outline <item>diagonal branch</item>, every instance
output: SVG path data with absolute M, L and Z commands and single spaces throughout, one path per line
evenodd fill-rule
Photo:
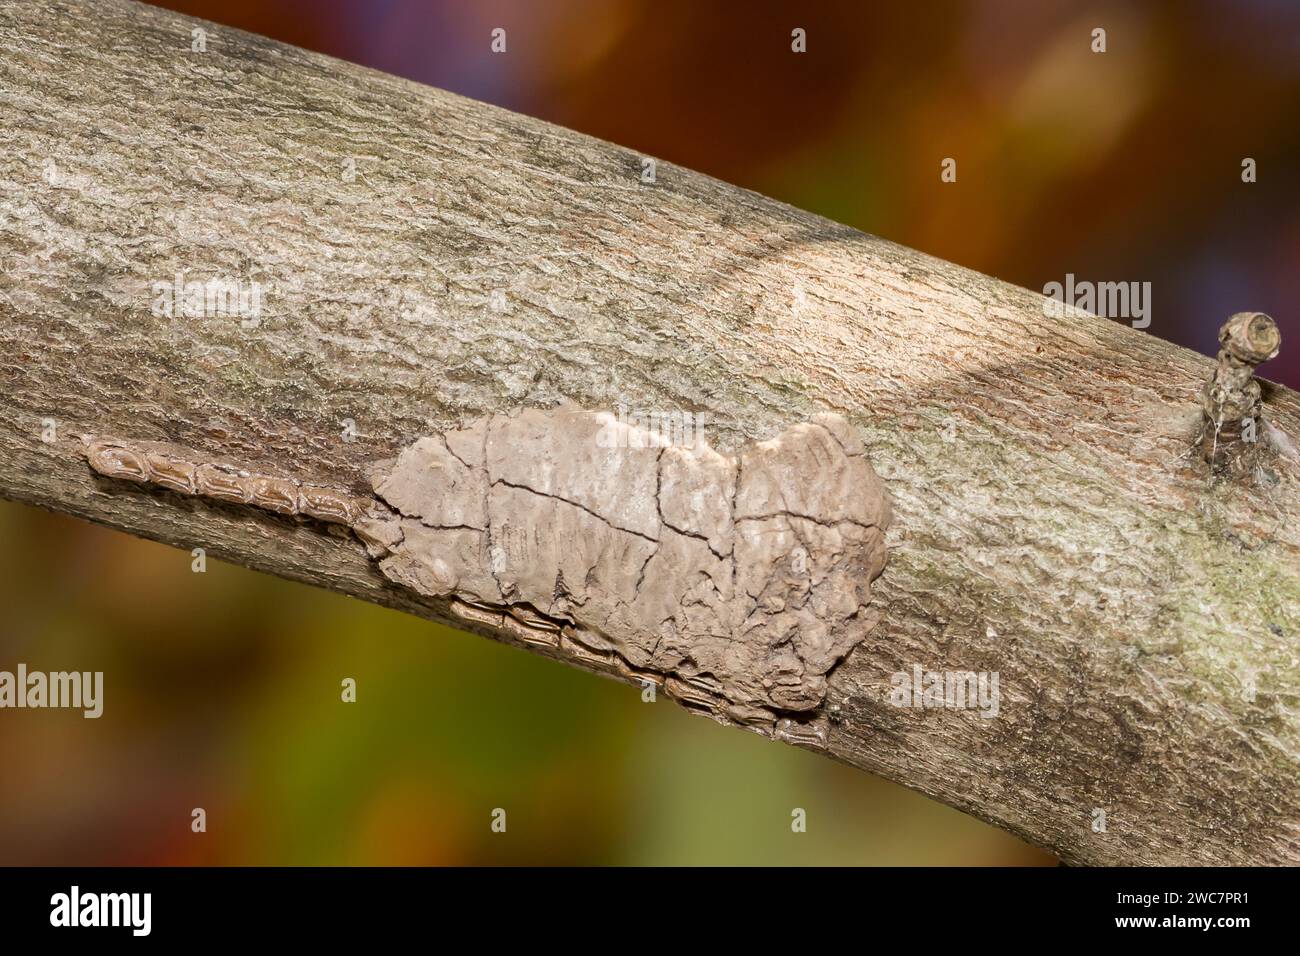
M 1213 477 L 1197 448 L 1212 361 L 1111 322 L 1045 313 L 1042 297 L 663 162 L 645 184 L 638 154 L 524 117 L 250 35 L 120 0 L 16 0 L 0 10 L 0 494 L 429 617 L 448 619 L 455 601 L 397 585 L 345 527 L 104 477 L 87 466 L 88 435 L 167 443 L 192 458 L 370 500 L 374 471 L 423 437 L 524 408 L 638 409 L 707 415 L 709 442 L 727 456 L 830 411 L 846 419 L 893 498 L 889 566 L 872 587 L 870 608 L 883 616 L 828 674 L 816 733 L 793 729 L 785 737 L 922 791 L 1080 863 L 1300 863 L 1300 464 L 1286 451 L 1300 432 L 1300 396 L 1265 382 L 1261 401 L 1272 443 L 1247 476 Z M 999 678 L 996 705 L 958 710 L 901 690 L 966 671 Z M 540 608 L 515 631 L 487 620 L 459 624 L 584 667 L 599 648 L 527 637 L 559 626 Z

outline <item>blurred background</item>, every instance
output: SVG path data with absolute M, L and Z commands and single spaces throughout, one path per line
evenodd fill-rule
M 809 754 L 688 716 L 670 703 L 641 704 L 639 691 L 390 611 L 211 561 L 205 574 L 192 574 L 190 554 L 9 503 L 0 504 L 0 668 L 105 670 L 105 715 L 95 722 L 70 711 L 6 711 L 0 721 L 0 863 L 317 864 L 1053 864 L 1049 855 L 916 794 Z M 1279 0 L 1107 4 L 1040 0 L 951 3 L 640 0 L 187 0 L 160 4 L 534 115 L 729 181 L 1034 290 L 1063 279 L 1152 282 L 1151 333 L 1213 355 L 1218 327 L 1235 310 L 1266 310 L 1283 328 L 1284 351 L 1261 374 L 1300 388 L 1300 344 L 1294 341 L 1300 274 L 1300 4 Z M 507 29 L 508 53 L 489 52 L 492 28 Z M 358 681 L 357 704 L 340 702 L 342 678 Z M 208 833 L 190 832 L 193 807 L 207 810 Z M 790 53 L 793 28 L 807 30 L 807 54 Z M 940 182 L 942 158 L 957 159 L 957 182 Z M 791 833 L 792 808 L 807 810 L 807 833 Z M 490 832 L 492 809 L 506 809 L 507 834 Z M 1090 51 L 1095 27 L 1106 29 L 1107 53 Z M 1241 182 L 1245 157 L 1256 160 L 1258 182 Z

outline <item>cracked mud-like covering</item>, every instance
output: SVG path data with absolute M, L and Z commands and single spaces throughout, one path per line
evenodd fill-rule
M 541 627 L 572 629 L 583 646 L 618 655 L 631 668 L 683 681 L 734 719 L 770 723 L 775 714 L 812 712 L 824 701 L 827 673 L 866 635 L 878 616 L 868 609 L 871 582 L 883 570 L 890 503 L 855 433 L 839 415 L 822 415 L 729 457 L 706 447 L 658 447 L 649 435 L 604 413 L 564 408 L 492 416 L 443 435 L 421 438 L 372 475 L 375 492 L 395 513 L 367 515 L 355 526 L 387 577 L 416 591 L 488 609 L 528 607 Z

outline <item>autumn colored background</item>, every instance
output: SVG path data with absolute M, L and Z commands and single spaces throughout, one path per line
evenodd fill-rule
M 105 714 L 98 722 L 60 711 L 0 711 L 0 863 L 732 863 L 1043 864 L 1050 856 L 911 792 L 806 753 L 689 717 L 669 703 L 643 704 L 636 690 L 366 604 L 210 561 L 205 574 L 192 574 L 189 554 L 5 502 L 0 507 L 0 668 L 105 670 Z M 742 185 L 865 230 L 1033 289 L 1066 278 L 1153 283 L 1152 333 L 1212 355 L 1218 326 L 1232 311 L 1262 309 L 1280 321 L 1284 351 L 1261 374 L 1300 388 L 1300 348 L 1294 322 L 1300 282 L 1300 5 L 1262 0 L 1117 4 L 1050 2 L 700 2 L 696 0 L 349 0 L 190 0 L 160 4 L 522 111 Z M 341 678 L 358 680 L 358 703 L 340 702 Z M 190 832 L 191 808 L 207 810 L 208 833 Z M 792 28 L 807 30 L 807 54 L 790 52 Z M 507 29 L 507 53 L 489 51 L 494 27 Z M 957 159 L 957 182 L 940 182 L 942 158 Z M 791 833 L 792 808 L 807 810 L 807 833 Z M 1107 29 L 1107 53 L 1090 51 L 1093 28 Z M 1241 182 L 1243 158 L 1257 160 L 1258 183 Z M 495 807 L 507 810 L 506 834 L 488 828 Z

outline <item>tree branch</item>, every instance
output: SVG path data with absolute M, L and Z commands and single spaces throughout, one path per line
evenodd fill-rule
M 523 408 L 660 409 L 707 415 L 710 442 L 726 456 L 829 411 L 846 419 L 893 498 L 889 565 L 872 588 L 870 607 L 884 615 L 829 672 L 810 745 L 1006 828 L 1074 863 L 1300 863 L 1300 654 L 1300 465 L 1286 450 L 1300 429 L 1299 396 L 1264 382 L 1262 408 L 1273 442 L 1246 477 L 1214 478 L 1200 453 L 1201 395 L 1216 368 L 1209 360 L 1112 322 L 1045 314 L 1042 297 L 663 162 L 645 183 L 640 155 L 560 128 L 264 39 L 134 3 L 19 1 L 0 8 L 0 390 L 0 495 L 447 622 L 455 601 L 395 583 L 348 528 L 103 477 L 87 465 L 90 435 L 164 442 L 190 456 L 374 501 L 373 473 L 417 441 Z M 894 706 L 890 691 L 916 672 L 997 672 L 998 710 Z M 189 314 L 181 283 L 229 279 L 262 295 L 243 315 Z M 455 623 L 581 666 L 602 668 L 563 648 L 455 617 Z

